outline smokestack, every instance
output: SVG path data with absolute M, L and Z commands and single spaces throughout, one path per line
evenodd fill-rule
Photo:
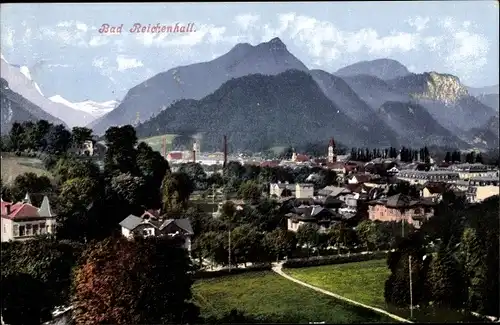
M 167 159 L 166 150 L 166 137 L 167 136 L 163 137 L 163 155 L 164 159 Z
M 196 163 L 196 150 L 193 150 L 193 163 Z
M 227 164 L 227 137 L 225 134 L 223 137 L 224 145 L 223 143 L 224 148 L 223 146 L 224 156 L 223 167 L 225 168 Z

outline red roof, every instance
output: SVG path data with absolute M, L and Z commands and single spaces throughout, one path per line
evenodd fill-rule
M 300 162 L 304 162 L 309 161 L 309 157 L 307 155 L 301 154 L 297 154 L 296 157 L 296 161 Z
M 345 164 L 341 162 L 335 162 L 333 163 L 327 163 L 326 166 L 327 168 L 334 169 L 340 169 L 345 168 Z
M 275 167 L 279 166 L 280 162 L 281 161 L 277 161 L 275 160 L 273 161 L 264 161 L 259 165 L 262 167 Z
M 13 204 L 10 202 L 5 202 L 1 201 L 1 216 L 8 219 L 14 220 L 18 219 L 23 218 L 23 219 L 32 217 L 35 218 L 39 218 L 38 209 L 32 205 L 27 203 L 17 203 Z M 7 208 L 10 204 L 10 214 Z
M 168 159 L 175 160 L 181 160 L 183 157 L 183 153 L 181 152 L 170 152 L 168 155 Z

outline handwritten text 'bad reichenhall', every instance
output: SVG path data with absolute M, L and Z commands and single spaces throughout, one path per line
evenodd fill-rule
M 174 25 L 163 25 L 159 24 L 159 23 L 155 25 L 151 24 L 145 25 L 139 23 L 135 23 L 128 31 L 131 33 L 184 33 L 195 32 L 194 23 L 189 23 L 185 25 L 177 23 Z M 124 24 L 113 26 L 109 24 L 102 24 L 99 30 L 99 33 L 110 34 L 122 34 Z

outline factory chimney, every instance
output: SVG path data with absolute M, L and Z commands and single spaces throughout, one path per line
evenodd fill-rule
M 223 164 L 223 168 L 225 168 L 227 164 L 227 137 L 225 134 L 223 137 L 224 144 L 223 142 L 223 146 L 224 158 Z

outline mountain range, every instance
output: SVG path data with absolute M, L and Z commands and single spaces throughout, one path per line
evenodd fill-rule
M 34 81 L 29 68 L 25 66 L 21 66 L 8 63 L 2 54 L 0 61 L 1 61 L 1 77 L 8 85 L 8 93 L 14 93 L 20 96 L 24 99 L 23 103 L 29 103 L 27 109 L 34 114 L 32 118 L 37 119 L 41 118 L 38 110 L 33 111 L 33 107 L 39 107 L 44 113 L 46 118 L 48 113 L 51 117 L 46 119 L 54 121 L 64 121 L 64 124 L 69 127 L 78 126 L 85 126 L 97 118 L 113 110 L 117 105 L 119 101 L 109 101 L 101 103 L 97 103 L 92 101 L 87 101 L 76 103 L 72 103 L 57 95 L 47 98 L 43 93 L 38 84 Z M 9 116 L 7 107 L 2 106 L 2 116 Z M 9 127 L 8 119 L 3 119 L 4 126 Z M 24 113 L 19 116 L 27 116 Z M 6 97 L 2 102 L 6 102 Z
M 100 135 L 110 126 L 143 123 L 136 126 L 139 136 L 150 136 L 168 133 L 185 134 L 202 133 L 203 147 L 219 149 L 222 135 L 227 134 L 234 149 L 259 149 L 273 145 L 299 145 L 303 143 L 321 141 L 332 136 L 348 145 L 384 146 L 391 145 L 443 145 L 464 148 L 476 147 L 485 148 L 498 143 L 498 131 L 493 131 L 493 120 L 498 117 L 498 87 L 472 88 L 464 86 L 456 76 L 438 72 L 412 73 L 398 61 L 387 59 L 359 62 L 330 73 L 322 70 L 310 70 L 290 52 L 278 37 L 257 45 L 237 44 L 227 53 L 213 60 L 174 68 L 158 74 L 130 89 L 121 102 L 111 101 L 104 103 L 72 103 L 57 95 L 46 100 L 65 108 L 67 113 L 87 114 L 93 120 L 87 125 Z M 38 106 L 71 125 L 70 121 L 58 111 L 47 109 L 41 102 Z M 26 76 L 24 86 L 36 90 L 37 85 Z M 16 72 L 22 76 L 21 68 L 16 68 Z M 21 90 L 17 92 L 29 100 Z M 79 117 L 79 124 L 85 120 Z

